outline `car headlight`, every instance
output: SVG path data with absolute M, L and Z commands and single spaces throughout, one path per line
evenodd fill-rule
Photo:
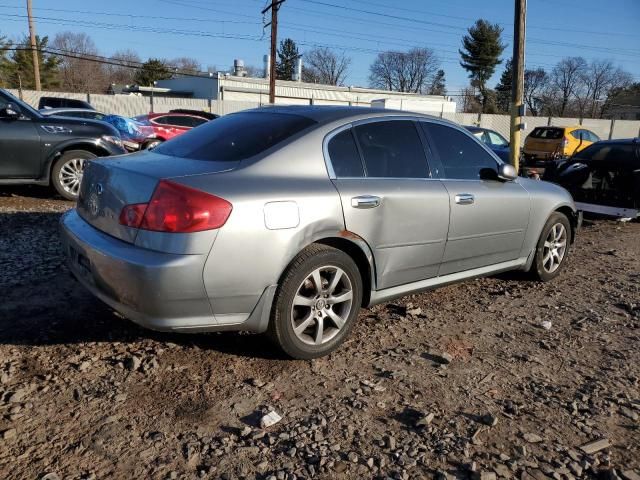
M 121 138 L 117 136 L 108 135 L 104 135 L 101 137 L 103 141 L 107 142 L 122 148 L 123 144 Z

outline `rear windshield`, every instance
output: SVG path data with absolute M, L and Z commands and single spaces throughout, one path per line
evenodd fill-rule
M 155 151 L 162 154 L 198 160 L 219 161 L 237 161 L 249 158 L 259 154 L 317 122 L 306 117 L 290 114 L 266 112 L 242 112 L 224 116 L 185 133 L 157 147 Z
M 548 139 L 559 139 L 563 137 L 564 133 L 564 129 L 560 128 L 539 127 L 534 129 L 530 135 L 531 138 Z

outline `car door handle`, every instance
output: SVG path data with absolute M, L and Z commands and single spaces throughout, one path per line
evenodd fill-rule
M 461 194 L 456 194 L 454 198 L 456 204 L 464 205 L 473 204 L 475 199 L 474 200 L 474 195 L 466 193 L 459 193 Z
M 368 209 L 378 207 L 381 203 L 381 198 L 377 196 L 371 195 L 363 195 L 361 196 L 353 197 L 351 200 L 351 204 L 353 208 Z

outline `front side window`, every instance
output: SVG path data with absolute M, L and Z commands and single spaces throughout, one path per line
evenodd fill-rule
M 443 178 L 450 179 L 480 179 L 480 172 L 484 169 L 496 170 L 497 164 L 494 158 L 473 138 L 458 130 L 449 126 L 433 123 L 421 122 L 422 127 L 428 135 L 430 144 L 438 155 L 444 169 Z
M 334 136 L 328 143 L 328 154 L 336 177 L 364 177 L 364 171 L 362 163 L 351 129 L 347 129 Z
M 167 124 L 176 126 L 192 128 L 193 124 L 191 117 L 187 116 L 180 116 L 174 115 L 176 116 L 171 116 L 165 117 Z
M 429 178 L 427 161 L 421 140 L 413 122 L 409 120 L 395 120 L 366 123 L 355 127 L 354 132 L 362 153 L 367 177 L 388 178 Z
M 192 129 L 162 144 L 153 150 L 157 153 L 196 160 L 217 161 L 240 161 L 257 155 L 300 132 L 316 123 L 310 118 L 298 115 L 268 112 L 241 112 L 223 116 L 196 129 Z

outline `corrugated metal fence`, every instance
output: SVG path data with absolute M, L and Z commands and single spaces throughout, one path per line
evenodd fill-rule
M 167 97 L 153 97 L 153 109 L 151 98 L 132 95 L 111 95 L 56 92 L 40 92 L 29 90 L 23 90 L 22 94 L 24 101 L 37 108 L 40 97 L 45 95 L 89 101 L 97 110 L 130 117 L 151 112 L 166 112 L 172 109 L 183 108 L 206 111 L 222 115 L 261 106 L 258 102 L 234 100 L 213 100 Z M 571 126 L 581 125 L 597 134 L 602 139 L 630 138 L 640 136 L 640 121 L 632 120 L 589 119 L 548 117 L 525 117 L 526 126 L 524 134 L 528 135 L 536 126 L 557 125 Z M 464 113 L 443 113 L 438 111 L 431 114 L 465 125 L 474 125 L 494 130 L 509 138 L 509 115 L 474 114 Z M 281 98 L 277 103 L 286 105 L 287 99 Z M 10 90 L 14 95 L 18 96 L 18 90 Z

